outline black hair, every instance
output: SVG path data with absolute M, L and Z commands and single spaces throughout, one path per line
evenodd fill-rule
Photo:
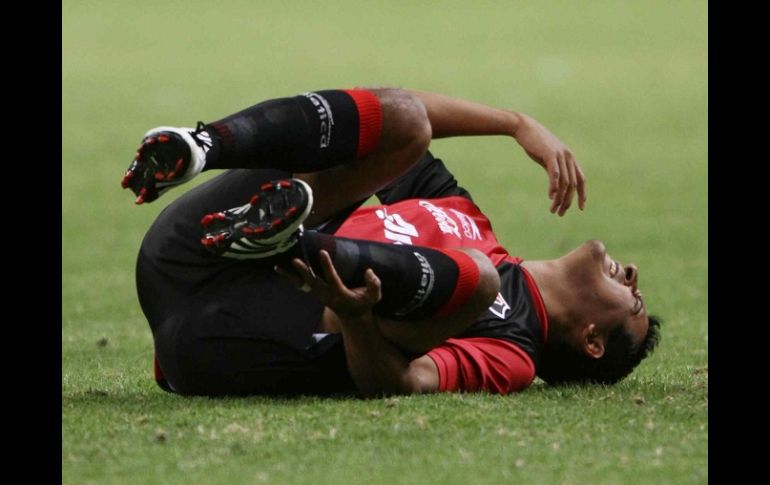
M 634 347 L 632 336 L 620 325 L 610 333 L 605 344 L 605 352 L 601 358 L 592 358 L 563 341 L 555 339 L 546 343 L 540 356 L 537 368 L 537 375 L 549 384 L 554 385 L 570 383 L 586 383 L 615 384 L 631 373 L 636 366 L 654 350 L 660 339 L 659 327 L 662 322 L 659 317 L 650 314 L 648 331 L 641 343 Z

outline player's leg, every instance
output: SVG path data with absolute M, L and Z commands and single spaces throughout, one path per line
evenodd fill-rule
M 303 180 L 311 186 L 314 193 L 314 208 L 308 219 L 308 226 L 319 224 L 350 206 L 364 201 L 396 179 L 418 163 L 428 149 L 432 135 L 431 127 L 425 107 L 416 95 L 400 89 L 373 89 L 368 91 L 375 95 L 379 103 L 382 116 L 382 126 L 380 136 L 373 150 L 346 163 L 338 165 L 326 170 L 309 173 L 295 173 L 294 176 Z
M 170 316 L 159 326 L 154 335 L 156 361 L 168 390 L 185 395 L 207 395 L 211 396 L 265 394 L 324 394 L 355 391 L 355 387 L 348 374 L 342 349 L 323 341 L 317 343 L 312 336 L 320 318 L 318 304 L 304 305 L 302 299 L 290 299 L 291 289 L 284 294 L 273 291 L 274 284 L 265 282 L 254 285 L 268 294 L 260 295 L 243 285 L 236 285 L 232 291 L 196 303 Z M 285 330 L 276 334 L 269 329 L 284 326 Z M 243 300 L 250 297 L 253 303 L 250 308 Z M 294 335 L 287 335 L 293 329 Z
M 180 392 L 221 394 L 273 388 L 268 367 L 278 354 L 294 361 L 291 373 L 300 380 L 299 371 L 308 359 L 305 349 L 314 343 L 312 336 L 317 329 L 323 307 L 309 295 L 282 281 L 269 266 L 258 262 L 241 262 L 213 255 L 200 244 L 202 232 L 200 221 L 202 215 L 222 206 L 231 206 L 250 197 L 254 187 L 290 174 L 274 170 L 230 170 L 186 192 L 164 209 L 145 235 L 136 266 L 136 279 L 139 302 L 152 330 L 156 345 L 158 373 Z M 226 367 L 223 362 L 205 374 L 206 363 L 225 355 L 233 356 Z M 242 376 L 251 373 L 253 380 L 228 380 L 227 375 Z M 276 381 L 295 382 L 285 375 Z M 307 367 L 312 374 L 320 364 Z M 196 388 L 185 382 L 200 383 Z
M 479 272 L 478 284 L 470 292 L 470 296 L 464 305 L 454 305 L 450 310 L 443 313 L 408 319 L 393 319 L 386 316 L 378 316 L 377 320 L 379 328 L 384 337 L 404 352 L 411 355 L 420 355 L 440 345 L 449 338 L 457 337 L 470 327 L 493 303 L 500 288 L 500 280 L 499 275 L 490 260 L 480 251 L 470 248 L 461 248 L 456 251 L 465 252 L 476 266 Z M 337 323 L 338 317 L 325 308 L 324 325 L 333 328 Z M 461 284 L 457 282 L 454 291 L 460 294 Z
M 370 195 L 416 163 L 427 148 L 431 135 L 425 108 L 416 96 L 401 89 L 379 90 L 329 90 L 267 101 L 207 125 L 200 123 L 196 129 L 161 127 L 147 133 L 122 183 L 137 194 L 137 203 L 152 201 L 169 188 L 189 180 L 203 170 L 218 168 L 273 168 L 296 173 L 316 173 L 339 167 L 348 167 L 324 176 L 302 175 L 319 194 L 318 203 L 309 222 L 320 222 L 340 210 Z
M 340 389 L 346 375 L 345 367 L 318 350 L 313 334 L 318 332 L 323 307 L 312 295 L 300 291 L 276 275 L 272 268 L 261 261 L 238 261 L 213 255 L 200 244 L 200 213 L 211 207 L 207 204 L 231 200 L 231 192 L 246 192 L 250 185 L 264 183 L 263 177 L 276 175 L 253 170 L 231 170 L 184 194 L 162 212 L 145 237 L 136 265 L 136 278 L 139 301 L 153 333 L 159 382 L 165 381 L 177 393 L 214 395 L 287 392 L 329 392 Z
M 154 331 L 155 348 L 159 367 L 172 390 L 181 394 L 204 395 L 228 395 L 290 393 L 329 393 L 355 390 L 345 365 L 344 353 L 339 345 L 326 348 L 328 338 L 316 342 L 315 335 L 334 331 L 334 314 L 327 312 L 310 294 L 299 292 L 286 281 L 276 281 L 275 276 L 249 264 L 239 263 L 232 266 L 224 275 L 230 284 L 220 286 L 217 292 L 209 288 L 166 317 Z M 320 242 L 334 257 L 335 265 L 346 277 L 350 286 L 354 286 L 360 277 L 357 273 L 364 267 L 376 268 L 383 286 L 383 299 L 375 308 L 383 335 L 407 353 L 419 354 L 462 332 L 488 307 L 499 287 L 499 280 L 489 260 L 475 250 L 435 251 L 428 248 L 391 245 L 336 238 L 332 245 L 328 239 Z
M 405 246 L 335 238 L 334 243 L 325 242 L 323 249 L 329 252 L 338 275 L 347 288 L 364 287 L 363 274 L 370 267 L 380 280 L 382 298 L 372 309 L 384 337 L 408 354 L 419 355 L 462 333 L 492 304 L 500 288 L 499 275 L 489 259 L 478 250 L 469 248 L 441 250 L 416 246 Z M 338 317 L 327 307 L 323 318 L 325 331 L 339 331 Z M 313 261 L 314 271 L 318 275 L 320 263 Z
M 301 225 L 312 203 L 312 192 L 304 182 L 296 179 L 274 181 L 263 185 L 249 203 L 243 206 L 205 216 L 202 221 L 208 232 L 202 243 L 214 254 L 230 257 L 263 261 L 268 258 L 271 263 L 290 269 L 289 262 L 298 257 L 318 273 L 321 269 L 319 253 L 322 249 L 328 252 L 343 282 L 350 287 L 362 286 L 364 270 L 371 268 L 381 278 L 383 289 L 383 300 L 374 307 L 375 315 L 396 320 L 419 321 L 434 319 L 444 319 L 461 311 L 479 314 L 491 304 L 498 292 L 499 278 L 489 259 L 475 251 L 444 250 L 414 246 L 404 246 L 338 237 L 316 231 L 301 231 Z M 453 323 L 449 332 L 456 333 Z
M 252 168 L 269 167 L 291 172 L 307 183 L 315 194 L 313 207 L 305 225 L 312 226 L 323 222 L 343 210 L 366 199 L 415 165 L 427 150 L 432 134 L 425 107 L 416 95 L 400 89 L 357 89 L 319 91 L 294 97 L 267 101 L 206 126 L 214 145 L 207 155 L 206 168 Z

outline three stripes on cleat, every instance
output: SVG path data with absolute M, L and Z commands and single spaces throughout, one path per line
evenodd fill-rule
M 252 210 L 262 210 L 257 205 L 263 200 L 259 194 L 255 194 L 246 205 L 229 211 L 207 214 L 200 221 L 204 228 L 211 229 L 201 241 L 204 246 L 210 249 L 226 249 L 236 241 L 240 241 L 240 248 L 244 242 L 247 249 L 253 246 L 249 238 L 259 239 L 268 233 L 279 232 L 280 228 L 299 211 L 298 206 L 290 206 L 281 216 L 273 218 L 269 217 L 263 221 L 260 214 L 258 225 L 246 219 L 246 213 Z M 292 185 L 291 181 L 284 180 L 262 184 L 259 188 L 263 194 L 271 193 L 277 190 L 290 189 Z M 266 200 L 268 205 L 267 209 L 271 212 L 270 200 Z M 215 227 L 221 224 L 220 228 Z

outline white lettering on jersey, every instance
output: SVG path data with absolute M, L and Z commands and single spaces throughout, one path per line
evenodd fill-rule
M 419 201 L 419 205 L 429 211 L 436 221 L 442 233 L 447 234 L 452 234 L 459 239 L 461 239 L 458 226 L 456 222 L 440 208 L 425 200 Z
M 498 293 L 495 302 L 489 307 L 489 311 L 502 319 L 506 319 L 505 318 L 506 311 L 510 310 L 510 306 L 508 304 L 504 299 L 501 293 Z
M 479 228 L 473 219 L 466 214 L 451 208 L 449 210 L 456 215 L 461 224 L 463 228 L 463 232 L 466 238 L 473 240 L 480 240 L 482 239 Z
M 404 244 L 413 245 L 411 237 L 418 237 L 418 233 L 414 225 L 407 222 L 397 213 L 389 215 L 386 209 L 379 209 L 374 212 L 379 219 L 383 220 L 385 228 L 384 233 L 385 237 L 397 244 Z

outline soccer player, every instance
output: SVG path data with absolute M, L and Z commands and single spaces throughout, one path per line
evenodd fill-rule
M 395 89 L 322 90 L 263 102 L 218 121 L 191 128 L 158 127 L 147 132 L 121 184 L 136 194 L 136 204 L 154 201 L 160 194 L 208 169 L 228 169 L 175 200 L 158 217 L 143 240 L 137 263 L 137 294 L 155 338 L 155 379 L 164 390 L 189 395 L 237 395 L 271 393 L 325 394 L 357 391 L 365 395 L 446 391 L 517 392 L 529 386 L 537 375 L 550 383 L 573 382 L 615 383 L 630 373 L 657 345 L 659 321 L 648 313 L 638 287 L 638 268 L 612 260 L 601 241 L 589 241 L 556 260 L 526 261 L 509 255 L 496 239 L 490 223 L 442 162 L 427 151 L 431 138 L 478 135 L 509 135 L 548 172 L 550 211 L 563 215 L 576 195 L 580 210 L 586 203 L 585 178 L 577 160 L 561 141 L 530 116 L 435 94 Z M 360 207 L 373 194 L 383 205 Z

